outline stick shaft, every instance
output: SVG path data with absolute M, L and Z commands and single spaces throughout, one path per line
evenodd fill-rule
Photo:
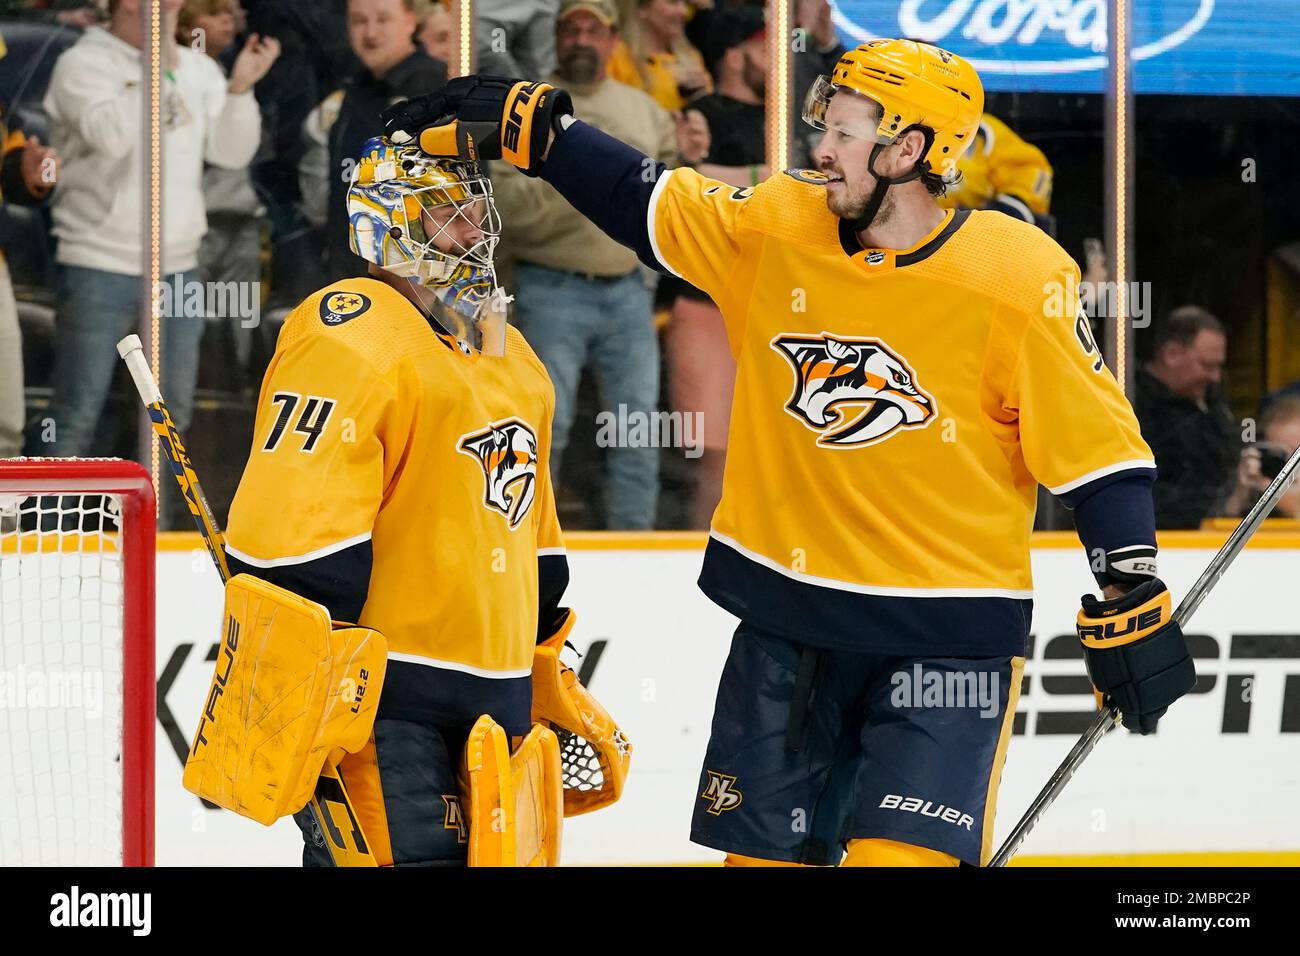
M 1300 448 L 1290 458 L 1261 497 L 1242 520 L 1174 611 L 1172 619 L 1182 627 L 1186 625 L 1204 600 L 1245 546 L 1295 478 L 1300 467 Z M 1005 866 L 1040 819 L 1104 736 L 1116 726 L 1120 715 L 1115 708 L 1107 706 L 1097 716 L 1035 799 L 990 863 L 991 866 Z
M 182 441 L 144 355 L 142 345 L 137 335 L 129 335 L 118 343 L 118 351 L 126 363 L 141 399 L 145 405 L 170 469 L 180 488 L 181 493 L 196 523 L 223 583 L 229 579 L 230 574 L 224 551 L 224 537 L 216 521 Z
M 1271 511 L 1295 478 L 1300 465 L 1300 448 L 1288 460 L 1261 497 L 1242 520 L 1190 590 L 1174 613 L 1174 620 L 1183 625 L 1194 613 Z

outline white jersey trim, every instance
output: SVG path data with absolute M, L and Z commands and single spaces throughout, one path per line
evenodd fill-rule
M 389 660 L 463 673 L 482 678 L 503 680 L 530 677 L 532 673 L 531 667 L 515 670 L 505 671 L 491 670 L 477 667 L 459 662 L 442 660 L 411 654 L 390 651 L 387 656 Z
M 666 170 L 664 174 L 657 180 L 651 195 L 648 206 L 646 227 L 649 243 L 657 261 L 676 277 L 681 278 L 680 274 L 665 260 L 658 243 L 655 223 L 657 206 L 661 195 L 674 170 Z
M 996 197 L 998 201 L 1016 210 L 1024 221 L 1033 224 L 1036 222 L 1035 216 L 1031 209 L 1022 200 L 1009 194 L 1002 193 Z
M 1048 488 L 1049 492 L 1055 495 L 1065 494 L 1093 481 L 1119 472 L 1138 468 L 1149 469 L 1155 469 L 1155 462 L 1151 460 L 1129 460 L 1101 468 L 1058 486 Z
M 549 556 L 567 556 L 567 552 L 565 547 L 561 546 L 560 547 L 546 548 L 539 548 L 537 551 L 538 557 Z
M 227 543 L 224 548 L 227 554 L 251 566 L 262 568 L 269 568 L 302 564 L 340 552 L 371 539 L 371 533 L 367 532 L 303 554 L 269 559 L 258 559 L 239 551 Z
M 716 531 L 710 531 L 710 537 L 738 552 L 748 559 L 793 580 L 806 584 L 872 596 L 915 598 L 1005 598 L 1021 600 L 1032 599 L 1033 590 L 985 588 L 918 588 L 867 586 L 795 572 L 764 556 L 746 548 L 738 542 Z

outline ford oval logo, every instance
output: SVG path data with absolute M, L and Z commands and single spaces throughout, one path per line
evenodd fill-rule
M 832 17 L 845 40 L 857 44 L 887 36 L 903 36 L 961 51 L 977 71 L 986 74 L 1061 74 L 1105 69 L 1107 37 L 1106 0 L 900 0 L 896 24 L 880 33 L 851 21 L 836 7 Z M 1214 0 L 1193 0 L 1195 8 L 1183 25 L 1161 37 L 1133 48 L 1132 59 L 1144 60 L 1176 48 L 1197 34 L 1207 23 L 1214 10 Z M 1072 52 L 1062 56 L 1044 56 L 1035 47 L 1050 47 L 1055 55 L 1065 48 Z M 1023 58 L 1005 59 L 1008 49 L 1023 51 Z M 980 57 L 984 47 L 1001 57 Z

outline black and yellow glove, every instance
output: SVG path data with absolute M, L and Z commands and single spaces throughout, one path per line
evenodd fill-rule
M 1102 601 L 1089 594 L 1081 597 L 1082 607 L 1077 619 L 1077 633 L 1083 645 L 1086 669 L 1092 682 L 1106 702 L 1120 711 L 1124 728 L 1138 734 L 1152 733 L 1169 705 L 1190 691 L 1195 683 L 1195 669 L 1179 624 L 1173 619 L 1170 594 L 1164 583 L 1157 578 L 1150 578 L 1118 598 Z
M 552 132 L 562 116 L 574 113 L 569 93 L 545 83 L 483 74 L 453 78 L 442 90 L 395 104 L 382 113 L 385 134 L 396 144 L 416 143 L 427 153 L 477 161 L 502 158 L 530 176 L 537 175 Z

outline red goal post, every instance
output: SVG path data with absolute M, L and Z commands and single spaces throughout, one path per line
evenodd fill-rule
M 117 459 L 0 459 L 0 681 L 5 705 L 0 707 L 0 865 L 152 865 L 154 860 L 155 582 L 156 501 L 151 477 L 139 464 Z

